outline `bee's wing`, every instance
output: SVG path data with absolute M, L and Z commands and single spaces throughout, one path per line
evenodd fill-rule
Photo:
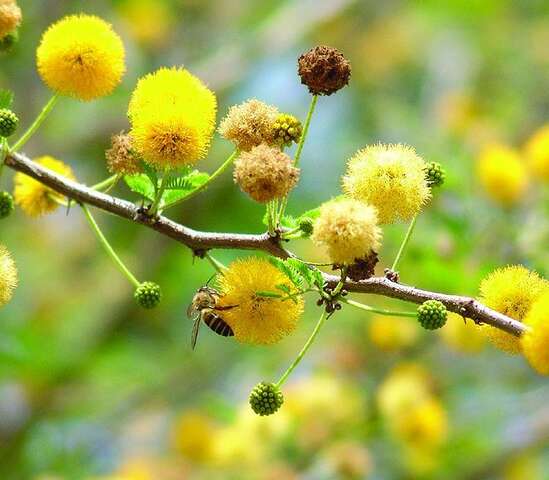
M 191 346 L 194 351 L 197 342 L 199 331 L 201 321 L 201 317 L 199 314 L 195 319 L 193 325 L 191 340 Z
M 187 316 L 188 318 L 192 318 L 197 312 L 193 301 L 188 307 L 187 310 Z

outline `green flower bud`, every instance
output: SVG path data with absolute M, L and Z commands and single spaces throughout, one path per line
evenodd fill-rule
M 152 282 L 142 282 L 136 289 L 134 295 L 135 299 L 140 306 L 146 309 L 151 309 L 156 307 L 160 303 L 162 296 L 160 286 Z
M 264 416 L 270 415 L 276 412 L 280 408 L 284 401 L 283 395 L 277 386 L 271 383 L 262 382 L 255 386 L 250 395 L 249 400 L 252 409 L 257 415 Z
M 444 183 L 445 179 L 446 173 L 440 163 L 434 162 L 429 162 L 424 168 L 428 184 L 432 187 L 439 187 Z
M 16 130 L 19 123 L 19 120 L 16 114 L 12 111 L 8 109 L 0 109 L 0 137 L 8 137 L 12 135 Z
M 447 311 L 445 306 L 440 302 L 436 300 L 428 300 L 418 307 L 417 312 L 417 317 L 419 322 L 425 329 L 432 330 L 438 329 L 445 325 L 447 318 Z
M 0 194 L 0 219 L 7 218 L 13 212 L 14 208 L 14 204 L 13 197 L 8 192 L 2 191 Z
M 293 142 L 298 143 L 301 138 L 302 132 L 302 126 L 300 121 L 295 116 L 287 114 L 280 114 L 275 121 L 273 125 L 273 136 L 276 143 L 282 146 L 290 146 Z
M 307 217 L 306 217 L 299 219 L 299 229 L 301 230 L 303 237 L 309 238 L 313 233 L 314 227 L 314 222 L 311 218 Z

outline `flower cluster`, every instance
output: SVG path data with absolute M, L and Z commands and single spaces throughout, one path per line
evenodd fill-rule
M 111 148 L 106 151 L 105 154 L 108 168 L 111 173 L 116 173 L 126 175 L 132 175 L 140 173 L 142 171 L 138 156 L 133 149 L 133 144 L 131 136 L 122 132 L 121 133 L 111 136 Z
M 0 243 L 0 307 L 6 305 L 11 299 L 18 282 L 18 272 L 14 261 L 7 249 L 2 245 Z

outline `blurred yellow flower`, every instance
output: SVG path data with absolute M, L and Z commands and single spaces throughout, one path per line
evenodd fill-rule
M 449 312 L 445 326 L 438 331 L 443 341 L 447 346 L 456 351 L 466 353 L 475 353 L 481 351 L 484 347 L 486 343 L 486 338 L 482 331 L 481 327 L 477 326 L 472 320 L 468 319 L 465 321 L 460 315 Z
M 279 341 L 294 331 L 303 312 L 304 304 L 302 296 L 284 300 L 259 296 L 256 292 L 279 292 L 277 285 L 286 285 L 292 292 L 296 291 L 287 276 L 267 260 L 254 257 L 235 260 L 219 278 L 219 284 L 222 295 L 220 306 L 235 306 L 223 312 L 223 318 L 232 328 L 237 340 L 244 343 L 259 344 L 271 344 Z
M 490 146 L 485 147 L 478 159 L 477 168 L 477 172 L 480 183 L 489 197 L 496 202 L 504 206 L 511 206 L 521 199 L 526 191 L 528 184 L 528 176 L 526 167 L 522 159 L 516 151 L 506 146 L 495 144 Z
M 547 291 L 536 300 L 527 314 L 524 319 L 524 323 L 530 328 L 521 338 L 521 344 L 524 355 L 532 367 L 542 375 L 549 375 L 549 288 Z
M 208 462 L 212 457 L 212 446 L 217 430 L 211 419 L 199 411 L 190 410 L 185 412 L 176 420 L 172 434 L 172 443 L 176 451 L 189 459 L 196 462 Z
M 119 13 L 127 27 L 132 37 L 138 42 L 146 46 L 157 47 L 162 45 L 166 42 L 173 27 L 173 17 L 169 4 L 164 0 L 125 0 L 119 7 Z
M 9 252 L 4 246 L 0 244 L 0 307 L 6 305 L 12 298 L 14 289 L 16 288 L 18 281 L 18 274 L 16 265 Z
M 18 6 L 15 0 L 4 0 L 0 2 L 0 39 L 4 38 L 7 35 L 14 32 L 17 28 L 21 22 L 22 16 L 21 10 Z
M 379 223 L 384 224 L 393 223 L 398 220 L 406 221 L 410 220 L 419 213 L 422 207 L 430 199 L 431 195 L 424 172 L 425 162 L 415 151 L 412 147 L 400 144 L 394 145 L 377 144 L 358 151 L 348 162 L 346 175 L 342 179 L 344 193 L 352 198 L 376 207 L 378 213 Z
M 134 141 L 133 145 L 137 152 L 142 155 L 145 161 L 159 169 L 174 168 L 195 163 L 206 155 L 214 132 L 217 103 L 215 95 L 199 79 L 183 68 L 162 68 L 140 79 L 132 95 L 128 112 L 132 128 L 130 133 Z
M 532 272 L 520 265 L 516 265 L 497 269 L 485 278 L 480 284 L 480 299 L 485 305 L 518 321 L 522 321 L 530 309 L 532 305 L 545 291 L 549 290 L 549 282 L 539 276 L 536 272 Z M 499 329 L 487 325 L 482 327 L 483 332 L 496 347 L 510 354 L 517 354 L 521 351 L 519 339 L 514 336 Z
M 16 204 L 28 215 L 32 217 L 38 217 L 55 211 L 59 205 L 57 201 L 64 198 L 53 190 L 36 180 L 21 173 L 17 173 L 14 178 L 14 199 Z M 62 162 L 50 156 L 44 156 L 34 160 L 40 165 L 70 180 L 76 180 L 71 168 Z
M 74 15 L 65 17 L 51 26 L 44 34 L 37 50 L 37 64 L 40 75 L 49 88 L 63 95 L 75 97 L 81 100 L 88 101 L 110 94 L 120 82 L 125 71 L 125 54 L 124 47 L 120 38 L 112 29 L 111 25 L 98 17 L 86 15 Z
M 367 326 L 368 335 L 372 343 L 382 350 L 387 351 L 397 351 L 410 346 L 414 345 L 419 337 L 420 331 L 416 323 L 410 319 L 395 317 L 390 317 L 378 315 L 372 318 Z
M 525 152 L 530 165 L 535 175 L 545 182 L 549 182 L 549 123 L 535 132 L 526 143 Z
M 373 460 L 368 449 L 357 441 L 338 441 L 329 446 L 321 455 L 327 459 L 333 478 L 344 479 L 363 479 L 367 478 L 373 469 Z
M 533 452 L 526 451 L 508 460 L 503 469 L 503 480 L 539 480 L 544 478 L 544 467 L 543 462 L 539 455 L 537 455 Z

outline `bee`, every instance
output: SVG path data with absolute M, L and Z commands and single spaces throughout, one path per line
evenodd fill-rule
M 217 290 L 208 286 L 203 286 L 197 290 L 190 305 L 187 310 L 188 317 L 193 319 L 194 321 L 191 339 L 191 345 L 193 350 L 195 348 L 201 322 L 203 322 L 212 330 L 219 335 L 226 337 L 234 336 L 233 330 L 223 319 L 219 313 L 236 307 L 236 305 L 226 306 L 219 306 L 218 302 L 221 296 Z

